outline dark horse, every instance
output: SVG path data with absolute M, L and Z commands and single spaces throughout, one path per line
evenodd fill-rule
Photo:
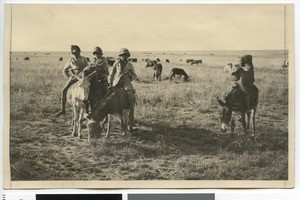
M 224 102 L 219 98 L 217 98 L 217 99 L 219 103 L 222 107 L 220 114 L 220 115 L 222 126 L 221 128 L 222 132 L 226 132 L 228 128 L 226 128 L 230 123 L 231 131 L 231 135 L 233 135 L 235 127 L 235 121 L 234 117 L 236 113 L 237 114 L 241 115 L 241 120 L 244 130 L 245 136 L 250 130 L 250 125 L 251 123 L 252 130 L 250 134 L 251 137 L 255 136 L 255 117 L 258 101 L 259 92 L 258 88 L 254 85 L 252 86 L 251 95 L 251 101 L 250 105 L 251 107 L 251 111 L 250 113 L 246 113 L 245 94 L 239 87 L 237 84 L 232 90 L 225 98 L 225 102 Z M 246 120 L 246 116 L 247 114 L 247 122 Z

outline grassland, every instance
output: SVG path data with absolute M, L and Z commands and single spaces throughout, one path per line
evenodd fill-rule
M 60 108 L 60 93 L 65 83 L 61 73 L 64 63 L 55 59 L 12 60 L 10 71 L 10 154 L 11 180 L 288 180 L 288 89 L 287 70 L 280 67 L 270 67 L 268 63 L 270 58 L 265 58 L 265 65 L 255 68 L 256 84 L 260 90 L 260 96 L 257 117 L 257 140 L 239 140 L 229 137 L 229 133 L 220 133 L 219 106 L 215 97 L 222 96 L 230 87 L 229 80 L 221 65 L 206 62 L 198 66 L 191 66 L 179 61 L 179 55 L 169 63 L 163 62 L 163 73 L 161 83 L 152 79 L 152 70 L 144 67 L 144 63 L 140 61 L 134 64 L 139 80 L 133 83 L 137 90 L 138 102 L 135 115 L 137 123 L 137 130 L 135 135 L 123 137 L 117 120 L 110 139 L 101 138 L 96 144 L 87 145 L 87 130 L 84 130 L 84 138 L 80 140 L 71 136 L 71 110 L 69 105 L 66 117 L 54 117 L 55 112 Z M 189 82 L 184 82 L 179 79 L 171 82 L 168 78 L 171 67 L 182 67 L 191 77 Z M 242 131 L 241 124 L 237 124 L 237 133 Z

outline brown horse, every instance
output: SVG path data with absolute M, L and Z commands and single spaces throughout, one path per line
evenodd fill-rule
M 217 98 L 218 101 L 222 108 L 220 112 L 221 123 L 222 123 L 221 129 L 222 133 L 227 131 L 227 127 L 230 123 L 231 133 L 232 136 L 234 134 L 235 124 L 235 119 L 234 119 L 236 114 L 241 116 L 241 122 L 244 129 L 245 136 L 250 130 L 250 134 L 251 138 L 255 136 L 255 116 L 258 103 L 258 98 L 259 92 L 258 88 L 254 85 L 252 86 L 251 97 L 251 111 L 250 113 L 246 113 L 245 94 L 239 87 L 239 86 L 234 87 L 230 93 L 225 97 L 225 102 L 224 102 L 219 98 Z M 252 130 L 251 131 L 250 129 L 250 124 L 252 128 Z M 246 116 L 247 114 L 247 122 L 246 120 Z

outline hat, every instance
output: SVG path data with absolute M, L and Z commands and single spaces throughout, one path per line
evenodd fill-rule
M 245 55 L 239 58 L 241 59 L 241 60 L 248 64 L 252 63 L 252 55 Z
M 79 52 L 80 54 L 81 51 L 79 47 L 80 46 L 75 45 L 71 45 L 71 51 L 72 53 Z
M 95 55 L 95 53 L 98 53 L 103 54 L 102 51 L 102 49 L 100 47 L 96 46 L 93 51 L 93 55 Z
M 123 55 L 124 54 L 128 54 L 129 57 L 130 55 L 130 53 L 128 49 L 126 48 L 122 48 L 120 51 L 119 56 Z

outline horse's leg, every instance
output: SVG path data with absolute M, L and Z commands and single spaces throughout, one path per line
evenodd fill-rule
M 230 137 L 233 138 L 234 136 L 234 132 L 236 124 L 235 123 L 235 114 L 233 111 L 231 115 L 230 128 L 231 128 Z
M 112 117 L 109 113 L 108 116 L 108 120 L 107 125 L 108 123 L 107 127 L 106 138 L 108 138 L 111 132 L 112 121 Z
M 73 118 L 74 124 L 73 125 L 73 129 L 72 136 L 76 136 L 76 132 L 78 123 L 78 109 L 77 111 L 76 106 L 74 106 L 73 109 L 74 117 Z
M 120 117 L 122 132 L 123 132 L 123 136 L 125 136 L 127 133 L 127 122 L 125 118 L 126 117 L 126 113 L 125 112 L 127 112 L 123 110 L 122 112 L 123 112 L 119 117 Z
M 255 119 L 256 109 L 253 109 L 252 116 L 252 132 L 250 136 L 253 137 L 255 137 L 255 130 L 256 132 L 255 127 Z
M 81 108 L 79 112 L 78 123 L 78 138 L 81 139 L 82 139 L 82 133 L 81 135 L 82 128 L 83 118 L 84 110 L 85 112 L 84 108 Z M 85 104 L 84 106 L 86 106 Z
M 252 111 L 251 113 L 247 113 L 247 122 L 246 127 L 248 132 L 250 129 L 251 117 Z
M 246 136 L 247 132 L 246 121 L 245 117 L 246 113 L 242 113 L 242 120 L 241 118 L 242 122 L 242 125 L 244 129 L 244 133 Z

